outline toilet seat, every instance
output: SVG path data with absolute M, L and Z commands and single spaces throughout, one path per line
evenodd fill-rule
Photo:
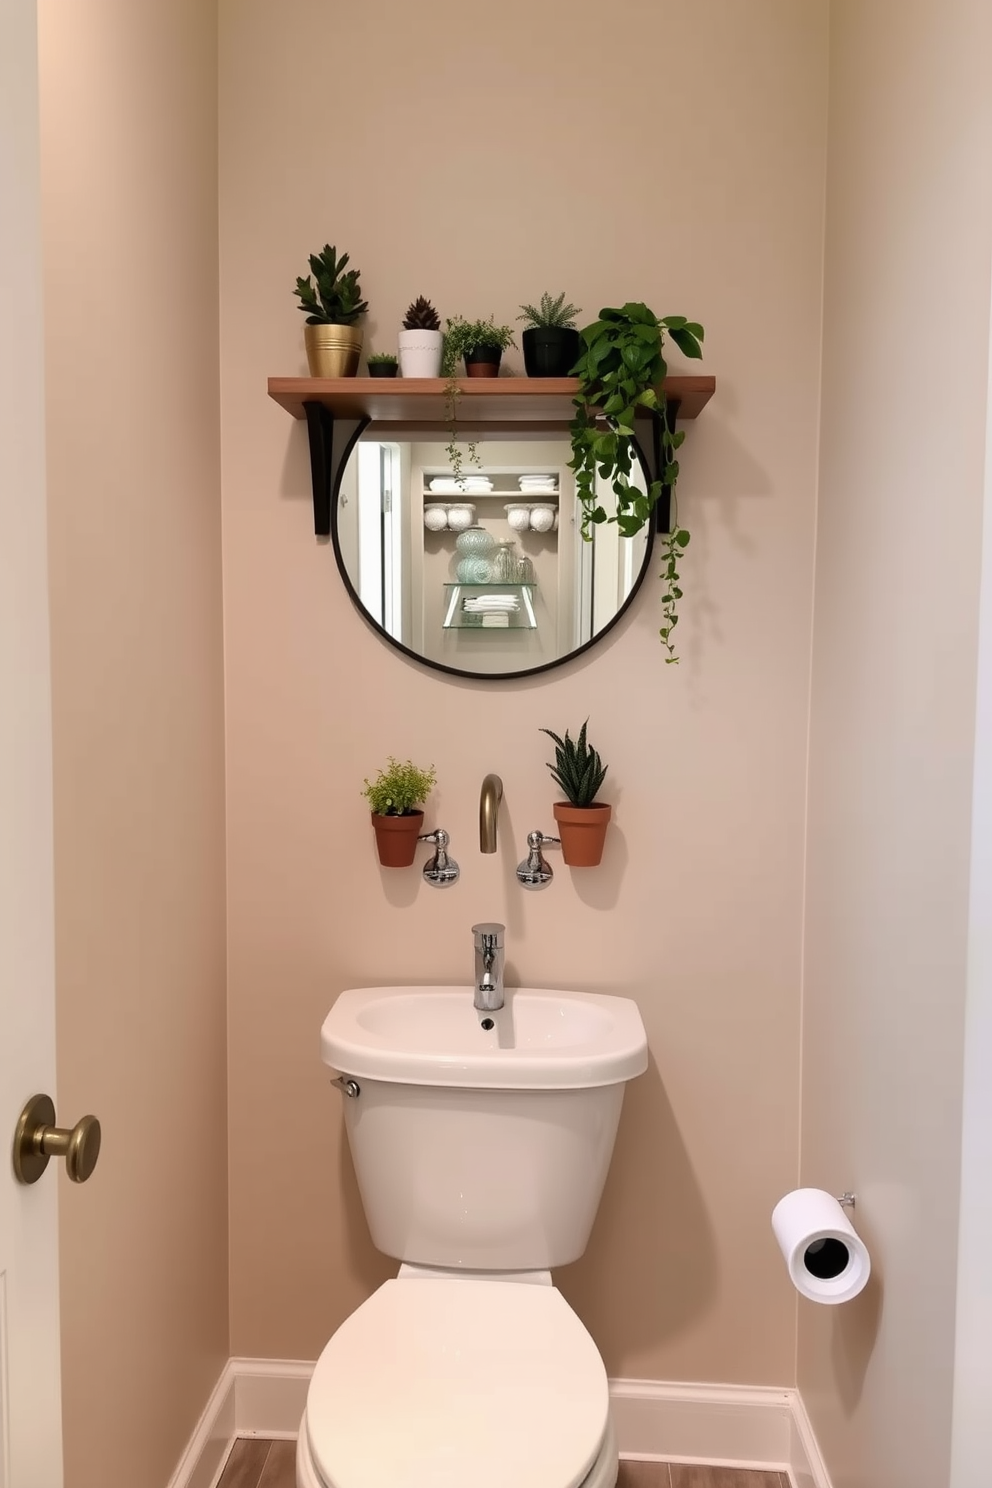
M 505 1488 L 582 1488 L 600 1457 L 609 1431 L 608 1383 L 603 1361 L 581 1322 L 554 1286 L 456 1279 L 387 1281 L 337 1331 L 318 1360 L 308 1394 L 305 1420 L 308 1455 L 324 1488 Z

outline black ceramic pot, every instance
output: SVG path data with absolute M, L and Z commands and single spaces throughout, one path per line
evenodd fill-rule
M 526 375 L 534 378 L 567 377 L 578 359 L 581 345 L 579 331 L 574 328 L 552 327 L 532 327 L 522 332 L 522 345 Z
M 398 373 L 398 363 L 369 363 L 368 368 L 368 376 L 382 378 L 386 377 L 396 377 Z
M 467 376 L 474 377 L 497 376 L 501 362 L 502 350 L 499 346 L 489 346 L 479 345 L 473 351 L 464 353 L 464 359 Z

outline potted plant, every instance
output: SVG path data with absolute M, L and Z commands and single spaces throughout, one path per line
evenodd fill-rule
M 410 378 L 435 378 L 440 377 L 443 340 L 438 313 L 431 302 L 421 295 L 409 305 L 403 321 L 403 327 L 398 336 L 398 345 L 401 375 Z
M 597 866 L 601 861 L 607 828 L 612 814 L 612 806 L 594 801 L 607 772 L 598 752 L 587 744 L 587 720 L 581 727 L 577 740 L 572 740 L 567 730 L 563 739 L 551 730 L 543 727 L 540 731 L 550 736 L 556 745 L 556 764 L 548 764 L 551 775 L 566 796 L 566 802 L 554 802 L 553 810 L 560 834 L 564 862 L 571 867 Z
M 498 375 L 502 352 L 515 344 L 512 326 L 495 326 L 492 316 L 488 321 L 466 321 L 459 315 L 446 321 L 442 367 L 443 375 L 451 379 L 455 376 L 459 359 L 464 359 L 466 374 L 470 376 L 483 376 L 494 377 Z
M 361 296 L 359 271 L 352 269 L 345 272 L 350 257 L 346 252 L 338 259 L 334 246 L 326 245 L 319 254 L 308 256 L 312 276 L 297 278 L 295 292 L 301 302 L 298 307 L 307 316 L 304 333 L 309 367 L 312 377 L 336 378 L 356 375 L 362 344 L 362 333 L 355 323 L 369 308 Z
M 414 861 L 417 839 L 422 829 L 424 814 L 422 806 L 436 780 L 436 771 L 433 765 L 427 770 L 421 769 L 410 760 L 401 763 L 390 755 L 386 769 L 380 770 L 374 781 L 364 780 L 362 795 L 369 801 L 380 864 L 389 867 L 409 867 Z
M 675 490 L 679 469 L 676 454 L 685 432 L 671 430 L 666 416 L 664 338 L 666 330 L 685 357 L 701 358 L 704 327 L 681 316 L 658 317 L 643 303 L 629 302 L 621 308 L 603 308 L 597 321 L 580 332 L 580 354 L 574 371 L 580 381 L 570 431 L 577 496 L 583 508 L 582 533 L 589 539 L 592 525 L 614 520 L 625 537 L 635 534 L 648 522 L 665 485 L 671 490 L 671 530 L 663 536 L 663 585 L 661 640 L 667 650 L 666 663 L 679 662 L 671 635 L 678 622 L 677 603 L 682 597 L 677 564 L 690 534 L 678 524 Z M 635 415 L 642 408 L 659 414 L 664 462 L 661 478 L 652 482 L 646 495 L 629 482 L 634 460 Z M 609 517 L 596 496 L 596 473 L 612 483 L 617 512 Z
M 554 300 L 548 292 L 542 294 L 539 306 L 521 305 L 522 314 L 517 319 L 528 321 L 528 326 L 522 333 L 521 339 L 526 374 L 530 377 L 540 378 L 569 376 L 578 359 L 580 350 L 580 337 L 574 322 L 579 309 L 571 304 L 566 304 L 564 291 Z
M 395 377 L 399 369 L 397 357 L 388 353 L 373 353 L 368 356 L 368 372 L 370 377 Z

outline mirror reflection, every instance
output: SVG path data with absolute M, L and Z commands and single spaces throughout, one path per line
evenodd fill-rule
M 473 676 L 511 677 L 555 665 L 590 644 L 614 622 L 640 584 L 650 553 L 651 529 L 625 539 L 613 523 L 598 526 L 590 543 L 582 539 L 567 438 L 559 436 L 479 440 L 473 462 L 464 442 L 462 480 L 454 478 L 443 439 L 395 440 L 370 431 L 357 444 L 343 472 L 335 506 L 334 541 L 339 563 L 355 602 L 391 641 L 432 665 Z M 613 503 L 605 482 L 599 498 L 608 511 Z

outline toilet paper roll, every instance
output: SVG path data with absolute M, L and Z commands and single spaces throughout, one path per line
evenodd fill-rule
M 772 1228 L 787 1265 L 792 1282 L 802 1295 L 818 1303 L 833 1305 L 850 1300 L 862 1291 L 870 1276 L 870 1258 L 866 1246 L 857 1234 L 844 1209 L 835 1197 L 823 1190 L 807 1188 L 792 1191 L 779 1201 L 772 1213 Z

